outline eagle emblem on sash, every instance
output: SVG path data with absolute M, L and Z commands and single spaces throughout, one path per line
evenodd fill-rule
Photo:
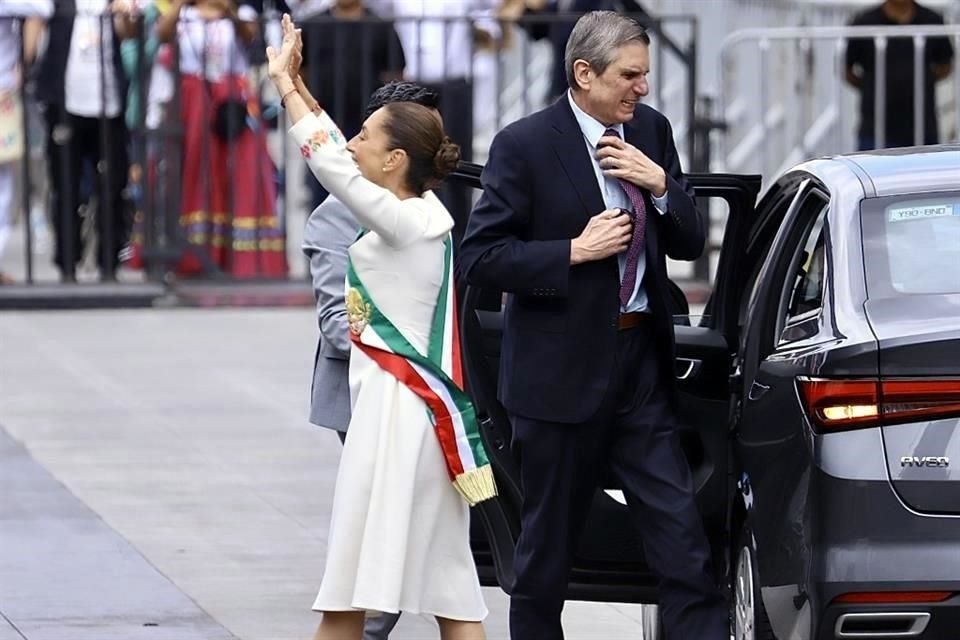
M 357 288 L 350 288 L 347 293 L 345 303 L 347 314 L 348 325 L 351 332 L 356 335 L 360 335 L 369 323 L 372 312 L 370 304 L 366 302 Z

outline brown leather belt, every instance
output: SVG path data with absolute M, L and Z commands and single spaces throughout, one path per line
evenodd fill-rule
M 620 313 L 618 321 L 618 330 L 625 330 L 635 328 L 643 325 L 649 322 L 650 316 L 644 312 L 630 312 L 626 313 Z

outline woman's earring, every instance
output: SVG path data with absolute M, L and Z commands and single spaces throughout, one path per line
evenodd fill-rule
M 385 172 L 387 171 L 387 167 L 385 165 L 383 168 L 382 166 L 382 171 Z

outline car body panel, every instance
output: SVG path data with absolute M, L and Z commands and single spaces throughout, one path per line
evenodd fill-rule
M 922 193 L 942 190 L 945 185 L 958 183 L 957 173 L 960 166 L 960 145 L 953 144 L 930 147 L 911 147 L 874 151 L 843 156 L 847 161 L 857 164 L 869 178 L 873 186 L 871 196 L 879 197 L 911 193 Z
M 955 541 L 960 531 L 957 519 L 918 514 L 892 486 L 888 434 L 898 429 L 897 451 L 915 448 L 923 435 L 902 425 L 837 433 L 817 433 L 811 426 L 796 386 L 796 376 L 828 378 L 873 378 L 893 372 L 929 375 L 955 369 L 959 359 L 947 356 L 956 345 L 956 310 L 938 315 L 940 329 L 916 325 L 916 336 L 894 322 L 887 333 L 877 330 L 866 278 L 860 212 L 863 198 L 892 194 L 905 187 L 908 172 L 932 169 L 909 188 L 928 193 L 943 189 L 943 177 L 959 181 L 960 148 L 917 163 L 918 169 L 905 172 L 901 167 L 905 153 L 813 160 L 792 170 L 829 193 L 827 265 L 823 306 L 806 339 L 768 345 L 766 351 L 752 347 L 752 341 L 772 338 L 767 328 L 778 321 L 763 311 L 776 306 L 778 278 L 771 275 L 774 265 L 784 262 L 776 242 L 767 256 L 768 290 L 760 286 L 749 315 L 739 356 L 744 377 L 734 447 L 748 496 L 745 516 L 754 532 L 762 599 L 773 629 L 780 638 L 831 638 L 838 612 L 858 609 L 830 606 L 834 596 L 855 591 L 944 587 L 952 591 L 960 585 L 960 563 Z M 939 359 L 925 351 L 920 358 L 899 358 L 894 346 L 899 339 L 912 346 L 927 341 L 940 343 Z M 927 486 L 913 485 L 918 490 L 910 496 L 918 505 L 953 506 L 944 496 L 956 494 L 947 487 L 934 501 Z M 955 423 L 925 426 L 940 430 L 937 441 L 944 442 Z M 953 307 L 942 296 L 934 306 Z M 904 313 L 902 300 L 890 313 Z M 742 362 L 752 356 L 756 363 Z

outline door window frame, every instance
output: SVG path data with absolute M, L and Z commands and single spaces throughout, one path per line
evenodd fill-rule
M 788 197 L 790 204 L 784 216 L 774 215 L 782 205 L 783 200 L 778 199 L 767 214 L 770 220 L 778 220 L 773 237 L 770 241 L 768 220 L 763 220 L 753 237 L 749 251 L 756 251 L 757 278 L 743 317 L 744 327 L 741 343 L 741 369 L 746 385 L 763 360 L 778 349 L 784 325 L 782 313 L 789 301 L 789 294 L 784 293 L 786 273 L 783 257 L 789 253 L 791 264 L 799 258 L 797 252 L 809 235 L 813 223 L 830 203 L 829 191 L 821 181 L 810 173 L 795 174 L 792 183 L 785 184 L 783 189 L 793 189 L 793 198 Z M 810 203 L 812 198 L 823 202 L 811 211 Z M 768 233 L 764 234 L 763 224 Z
M 828 215 L 830 207 L 829 196 L 821 189 L 813 187 L 803 197 L 797 222 L 803 230 L 796 239 L 788 265 L 783 279 L 780 298 L 776 314 L 776 328 L 774 332 L 776 339 L 775 351 L 781 347 L 813 336 L 819 327 L 823 312 L 824 298 L 829 269 L 828 248 Z M 819 245 L 819 239 L 823 238 L 823 250 L 821 256 L 823 263 L 819 287 L 819 306 L 791 317 L 789 308 L 798 287 L 802 281 L 796 281 L 801 260 L 810 245 L 810 240 L 815 237 Z M 809 219 L 804 219 L 804 208 L 810 199 L 822 200 L 822 204 L 816 210 Z M 785 337 L 788 331 L 804 332 L 795 337 Z M 803 271 L 804 278 L 810 271 Z M 784 251 L 789 250 L 789 245 L 784 247 Z M 815 251 L 816 246 L 810 248 Z

